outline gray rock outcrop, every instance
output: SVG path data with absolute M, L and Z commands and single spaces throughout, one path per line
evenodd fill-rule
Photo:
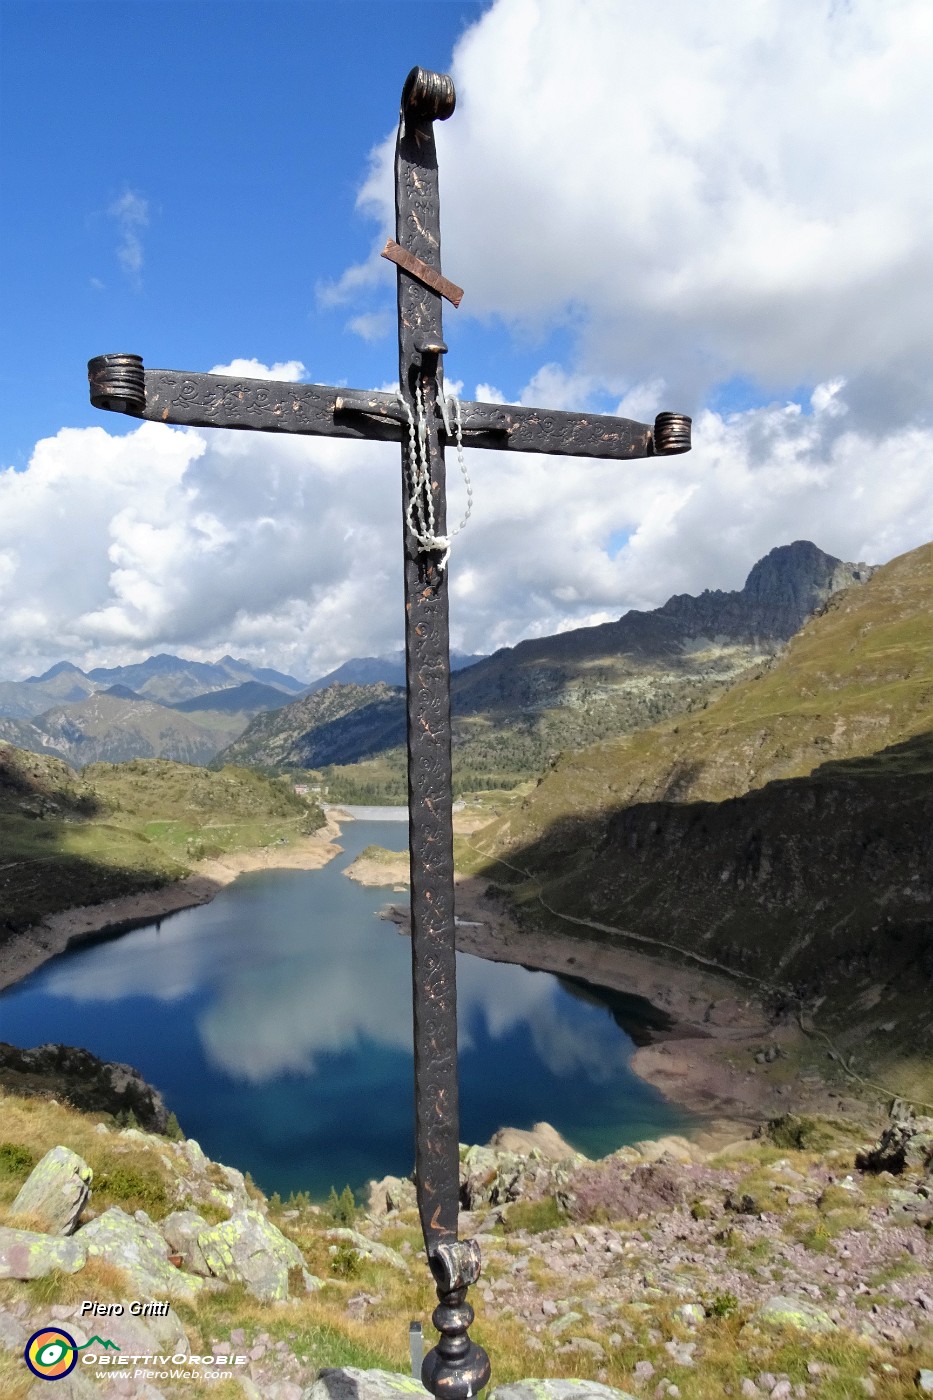
M 13 1202 L 10 1212 L 15 1216 L 31 1216 L 48 1234 L 71 1235 L 76 1230 L 79 1218 L 89 1196 L 93 1171 L 79 1155 L 65 1146 L 57 1146 L 49 1150 L 33 1170 Z
M 46 1044 L 26 1050 L 0 1041 L 0 1066 L 6 1083 L 22 1092 L 50 1094 L 85 1112 L 132 1113 L 143 1128 L 160 1133 L 167 1127 L 169 1114 L 161 1094 L 132 1067 L 123 1063 L 102 1061 L 85 1049 L 59 1044 Z
M 873 1147 L 857 1155 L 856 1164 L 861 1170 L 873 1172 L 888 1171 L 896 1175 L 908 1170 L 933 1173 L 933 1118 L 916 1116 L 903 1105 L 896 1102 L 892 1110 L 892 1120 Z
M 285 1300 L 290 1294 L 290 1275 L 294 1280 L 296 1271 L 305 1293 L 322 1287 L 322 1282 L 309 1273 L 300 1250 L 255 1209 L 235 1211 L 229 1220 L 201 1232 L 196 1241 L 213 1276 L 229 1282 L 242 1281 L 253 1296 L 263 1301 Z
M 45 1277 L 55 1271 L 74 1274 L 84 1267 L 87 1256 L 87 1244 L 76 1237 L 65 1237 L 9 1228 L 0 1226 L 0 1278 L 26 1280 Z
M 133 1218 L 117 1207 L 112 1207 L 80 1230 L 75 1238 L 85 1246 L 89 1257 L 100 1257 L 127 1274 L 139 1299 L 167 1296 L 192 1301 L 203 1286 L 203 1280 L 177 1270 L 169 1260 L 169 1245 L 155 1226 Z

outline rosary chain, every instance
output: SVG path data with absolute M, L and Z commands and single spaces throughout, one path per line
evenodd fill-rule
M 398 396 L 407 416 L 409 429 L 408 472 L 409 500 L 406 519 L 409 529 L 423 552 L 444 551 L 437 567 L 444 572 L 450 556 L 452 538 L 464 528 L 472 512 L 473 487 L 464 461 L 460 404 L 455 395 L 445 396 L 439 388 L 439 398 L 445 425 L 448 421 L 447 405 L 453 408 L 455 440 L 458 464 L 465 483 L 467 502 L 465 513 L 459 525 L 448 535 L 438 535 L 435 531 L 434 501 L 431 487 L 427 441 L 427 428 L 421 384 L 419 378 L 415 384 L 415 415 L 404 396 Z

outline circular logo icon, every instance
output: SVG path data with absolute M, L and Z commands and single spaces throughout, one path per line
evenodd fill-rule
M 73 1371 L 78 1359 L 78 1350 L 74 1339 L 67 1333 L 60 1329 L 49 1327 L 36 1332 L 25 1345 L 24 1358 L 28 1367 L 36 1376 L 49 1381 L 61 1379 Z

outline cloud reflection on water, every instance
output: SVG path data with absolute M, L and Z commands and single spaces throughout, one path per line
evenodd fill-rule
M 372 916 L 309 923 L 307 917 L 267 917 L 266 891 L 260 885 L 240 890 L 234 910 L 223 899 L 95 948 L 48 970 L 46 988 L 51 994 L 79 1001 L 113 1002 L 140 995 L 174 1003 L 207 987 L 211 998 L 196 1016 L 197 1031 L 209 1064 L 236 1079 L 256 1085 L 290 1074 L 315 1075 L 324 1057 L 353 1051 L 363 1043 L 406 1054 L 411 1054 L 411 980 L 408 944 L 388 923 L 374 931 Z M 539 1060 L 557 1077 L 583 1076 L 592 1083 L 604 1083 L 626 1068 L 632 1044 L 606 1012 L 571 999 L 552 975 L 461 954 L 458 958 L 458 1015 L 460 1052 L 466 1058 L 484 1040 L 501 1041 L 525 1024 Z M 292 896 L 280 890 L 279 902 Z

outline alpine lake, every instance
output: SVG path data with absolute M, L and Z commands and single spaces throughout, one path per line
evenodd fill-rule
M 261 871 L 241 876 L 208 903 L 117 936 L 82 944 L 57 957 L 0 996 L 0 1039 L 25 1047 L 52 1042 L 84 1047 L 103 1059 L 131 1064 L 161 1091 L 188 1136 L 196 1138 L 209 1157 L 249 1172 L 265 1193 L 307 1191 L 317 1200 L 348 1183 L 359 1197 L 367 1179 L 411 1173 L 414 1155 L 410 942 L 379 911 L 408 895 L 359 885 L 342 873 L 368 844 L 403 850 L 408 829 L 401 822 L 365 819 L 345 822 L 339 842 L 344 852 L 318 871 Z M 692 1120 L 631 1071 L 630 1056 L 664 1018 L 644 1001 L 523 968 L 458 954 L 458 1000 L 461 1142 L 485 1143 L 498 1128 L 548 1121 L 575 1147 L 593 1158 L 640 1139 L 683 1131 Z

